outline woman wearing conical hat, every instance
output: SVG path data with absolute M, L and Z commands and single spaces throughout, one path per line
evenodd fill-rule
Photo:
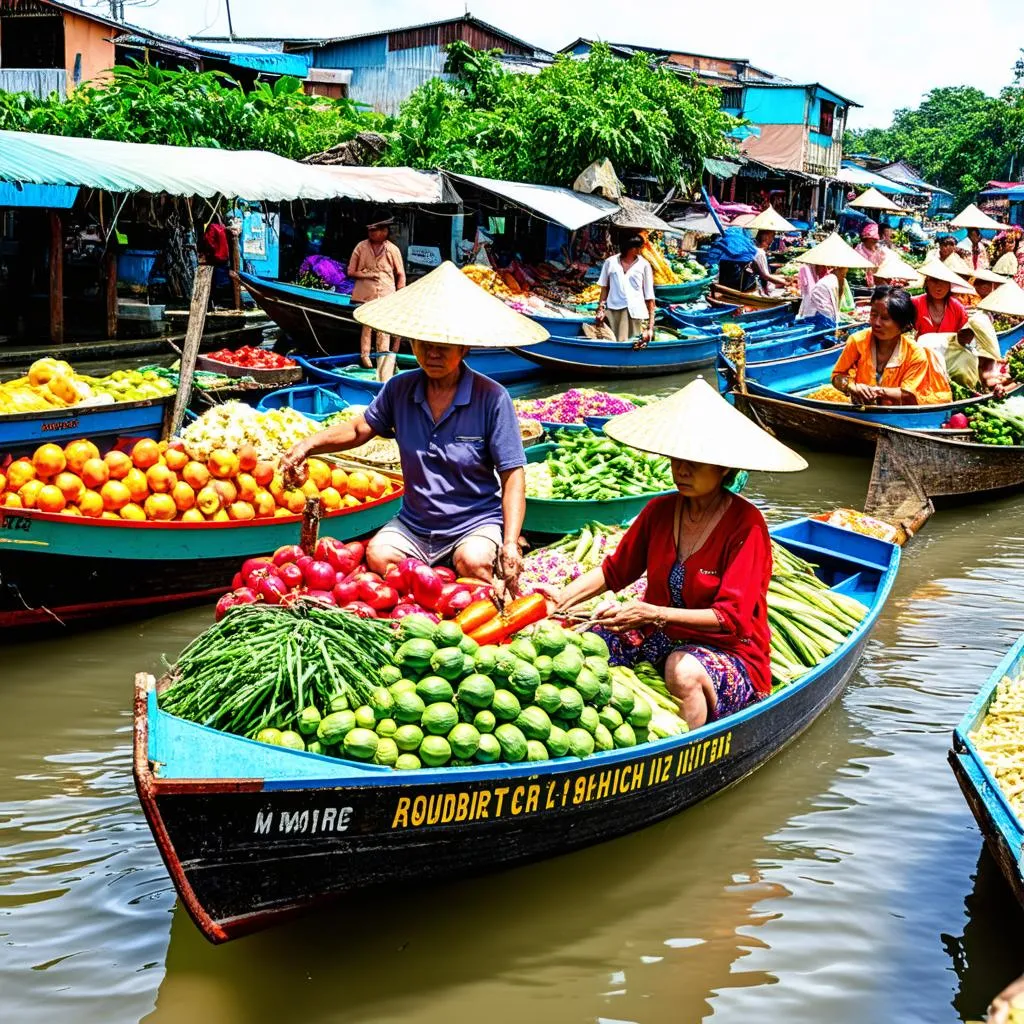
M 733 713 L 771 692 L 767 590 L 772 570 L 771 544 L 765 522 L 757 507 L 728 489 L 739 470 L 794 471 L 806 468 L 806 462 L 739 413 L 700 377 L 672 397 L 609 420 L 604 429 L 615 441 L 670 458 L 677 493 L 652 499 L 630 527 L 613 554 L 552 597 L 555 611 L 566 610 L 608 590 L 621 591 L 647 573 L 645 599 L 604 606 L 596 613 L 614 663 L 630 665 L 647 660 L 660 670 L 691 729 Z
M 951 294 L 954 286 L 970 294 L 975 294 L 968 282 L 952 271 L 942 262 L 929 259 L 918 271 L 925 279 L 925 292 L 913 299 L 916 315 L 915 325 L 918 335 L 937 333 L 955 333 L 966 327 L 968 318 L 965 306 Z M 950 253 L 943 259 L 949 259 Z

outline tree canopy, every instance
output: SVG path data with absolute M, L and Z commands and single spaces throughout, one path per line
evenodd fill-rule
M 847 132 L 843 145 L 846 152 L 866 152 L 892 160 L 903 160 L 917 169 L 925 179 L 954 193 L 962 201 L 984 187 L 988 180 L 1013 179 L 1022 173 L 1021 159 L 1024 148 L 1024 90 L 1014 87 L 1004 89 L 999 97 L 991 97 L 973 87 L 956 86 L 933 89 L 918 108 L 896 110 L 890 128 Z
M 597 43 L 586 59 L 562 55 L 535 75 L 506 72 L 493 55 L 456 43 L 450 45 L 447 67 L 451 80 L 434 79 L 419 87 L 400 108 L 387 162 L 423 168 L 439 167 L 459 172 L 544 184 L 567 185 L 593 160 L 607 156 L 619 171 L 651 174 L 667 185 L 698 172 L 705 157 L 720 154 L 726 149 L 724 133 L 737 122 L 720 109 L 720 91 L 681 77 L 640 52 L 628 60 L 616 59 L 607 47 Z
M 55 94 L 41 101 L 26 93 L 0 93 L 0 129 L 15 130 L 131 142 L 210 147 L 236 150 L 259 149 L 298 159 L 354 137 L 360 130 L 380 128 L 388 119 L 366 111 L 348 99 L 333 100 L 303 95 L 298 79 L 282 77 L 272 85 L 259 81 L 251 91 L 245 93 L 239 84 L 223 73 L 164 70 L 149 66 L 112 68 L 109 79 L 82 84 L 63 100 Z

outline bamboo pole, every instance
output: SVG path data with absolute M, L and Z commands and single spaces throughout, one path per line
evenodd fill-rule
M 103 268 L 105 291 L 105 337 L 112 339 L 117 338 L 118 324 L 117 271 L 116 253 L 109 247 L 104 256 Z
M 55 344 L 61 344 L 64 340 L 63 268 L 64 245 L 62 217 L 58 211 L 53 210 L 49 212 L 50 239 L 49 260 L 49 304 L 51 341 Z
M 240 221 L 232 220 L 227 230 L 229 246 L 231 275 L 233 298 L 233 307 L 236 311 L 241 309 L 241 287 L 240 280 L 237 275 L 240 268 Z
M 214 267 L 208 264 L 200 264 L 195 275 L 188 322 L 180 360 L 179 383 L 170 419 L 165 424 L 164 438 L 169 439 L 175 435 L 182 424 L 191 394 L 196 362 L 205 323 Z

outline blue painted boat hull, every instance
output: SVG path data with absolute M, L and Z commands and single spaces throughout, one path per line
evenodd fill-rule
M 705 310 L 677 310 L 670 306 L 665 308 L 665 313 L 669 321 L 681 327 L 694 327 L 704 329 L 711 329 L 725 322 L 735 323 L 747 330 L 776 323 L 793 322 L 795 313 L 788 307 L 771 308 L 744 313 L 739 313 L 736 306 L 715 307 Z
M 1000 680 L 1007 675 L 1015 678 L 1021 671 L 1024 660 L 1024 635 L 1013 646 L 989 678 L 954 731 L 952 745 L 948 758 L 954 774 L 989 849 L 1020 906 L 1024 908 L 1024 825 L 982 759 L 970 736 L 983 722 Z
M 822 579 L 868 604 L 869 614 L 844 645 L 804 677 L 771 698 L 680 737 L 577 759 L 401 772 L 258 744 L 173 718 L 158 709 L 153 678 L 141 673 L 136 680 L 134 769 L 137 789 L 153 834 L 183 903 L 202 932 L 215 943 L 234 938 L 355 890 L 470 875 L 561 854 L 634 831 L 710 797 L 754 771 L 808 727 L 839 695 L 856 665 L 893 584 L 900 559 L 897 547 L 810 520 L 795 520 L 772 531 L 777 540 L 819 565 Z
M 110 405 L 72 407 L 41 413 L 22 413 L 0 416 L 0 459 L 7 454 L 18 456 L 31 453 L 40 445 L 47 442 L 65 443 L 75 438 L 110 439 L 121 437 L 144 437 L 155 438 L 160 436 L 166 408 L 173 400 L 173 395 L 165 398 L 135 402 L 121 402 Z

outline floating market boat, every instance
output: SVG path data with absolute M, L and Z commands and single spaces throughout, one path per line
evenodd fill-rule
M 476 874 L 561 854 L 640 829 L 714 795 L 757 769 L 811 724 L 837 697 L 852 674 L 894 582 L 900 550 L 886 542 L 803 518 L 777 527 L 772 534 L 780 544 L 819 565 L 818 575 L 831 586 L 868 606 L 866 618 L 824 662 L 773 696 L 734 715 L 682 735 L 577 759 L 401 771 L 257 743 L 175 718 L 157 708 L 157 692 L 163 686 L 143 672 L 136 677 L 134 716 L 134 774 L 139 797 L 164 862 L 186 909 L 208 940 L 221 942 L 261 928 L 348 892 Z
M 174 394 L 158 398 L 98 405 L 75 405 L 43 412 L 31 412 L 0 415 L 0 457 L 9 454 L 17 456 L 46 442 L 62 442 L 86 435 L 99 438 L 136 437 L 156 438 L 160 436 L 167 411 L 174 398 Z
M 997 667 L 970 706 L 955 730 L 948 758 L 954 774 L 989 849 L 1019 904 L 1024 908 L 1024 825 L 987 765 L 971 737 L 984 723 L 1000 682 L 1006 677 L 1016 680 L 1024 669 L 1024 635 L 1013 646 Z
M 669 305 L 664 311 L 669 320 L 681 327 L 692 327 L 708 330 L 716 329 L 724 322 L 735 323 L 746 330 L 777 323 L 792 322 L 795 318 L 795 312 L 789 307 L 774 307 L 762 310 L 744 311 L 741 307 L 731 306 L 710 307 L 704 310 L 680 309 Z
M 717 272 L 698 279 L 667 285 L 654 285 L 655 300 L 661 304 L 679 302 L 690 302 L 695 301 L 703 295 L 717 278 Z
M 225 591 L 242 558 L 263 555 L 283 545 L 298 543 L 302 517 L 265 518 L 242 522 L 131 522 L 0 507 L 0 629 L 47 626 L 102 617 L 109 622 L 112 614 L 165 608 L 212 599 Z M 386 473 L 399 485 L 392 493 L 358 506 L 325 513 L 321 519 L 320 534 L 348 542 L 377 530 L 399 511 L 402 490 L 399 476 Z
M 769 296 L 754 292 L 744 292 L 724 286 L 716 282 L 711 287 L 708 294 L 708 301 L 710 305 L 727 305 L 757 309 L 764 309 L 780 307 L 790 307 L 795 309 L 799 300 L 792 296 Z

